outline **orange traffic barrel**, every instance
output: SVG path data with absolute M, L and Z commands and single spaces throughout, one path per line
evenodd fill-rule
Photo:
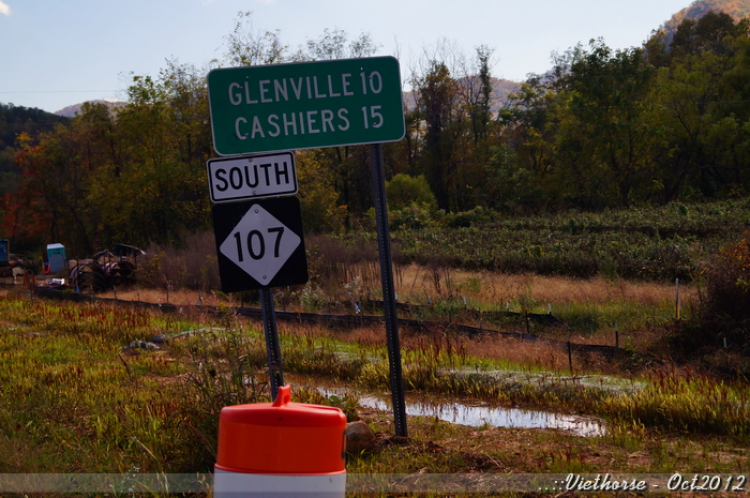
M 291 402 L 291 386 L 279 387 L 275 402 L 231 406 L 225 407 L 220 411 L 217 459 L 215 467 L 213 496 L 219 498 L 249 498 L 293 496 L 323 498 L 344 497 L 346 481 L 345 460 L 345 440 L 346 416 L 339 408 Z

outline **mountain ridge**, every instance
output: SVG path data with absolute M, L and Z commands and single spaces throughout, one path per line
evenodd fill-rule
M 662 31 L 669 36 L 674 32 L 682 21 L 686 19 L 698 20 L 710 11 L 717 13 L 722 12 L 732 17 L 736 22 L 743 18 L 750 16 L 750 0 L 695 0 L 688 6 L 675 13 L 672 17 L 659 27 L 657 31 Z
M 80 112 L 84 104 L 88 103 L 93 104 L 103 104 L 112 109 L 126 105 L 125 101 L 107 99 L 107 100 L 98 99 L 94 100 L 90 100 L 67 106 L 53 113 L 58 116 L 73 118 Z

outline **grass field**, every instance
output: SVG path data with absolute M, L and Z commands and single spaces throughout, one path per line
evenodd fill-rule
M 545 277 L 434 269 L 408 264 L 397 269 L 399 302 L 433 303 L 435 319 L 453 302 L 452 322 L 474 321 L 461 307 L 488 311 L 507 307 L 516 311 L 553 313 L 569 324 L 567 328 L 535 326 L 532 333 L 564 340 L 570 328 L 573 342 L 613 345 L 616 327 L 622 352 L 614 356 L 574 355 L 572 373 L 566 349 L 547 342 L 528 343 L 487 334 L 469 338 L 438 327 L 425 332 L 401 331 L 406 390 L 504 406 L 520 406 L 595 417 L 605 422 L 606 435 L 583 438 L 558 430 L 458 426 L 427 417 L 409 417 L 409 440 L 395 438 L 391 413 L 357 409 L 357 398 L 363 394 L 389 391 L 384 332 L 379 326 L 346 329 L 279 323 L 284 371 L 299 378 L 328 379 L 349 386 L 347 395 L 328 400 L 315 389 L 295 389 L 294 400 L 338 405 L 353 418 L 362 417 L 378 435 L 376 451 L 348 457 L 348 473 L 397 473 L 412 474 L 620 472 L 627 473 L 715 472 L 740 474 L 748 468 L 747 444 L 750 439 L 748 387 L 742 382 L 718 378 L 691 364 L 678 364 L 660 354 L 675 322 L 675 286 L 599 278 Z M 201 294 L 203 307 L 195 307 L 197 291 L 135 288 L 115 295 L 121 301 L 167 302 L 184 306 L 178 313 L 165 314 L 128 305 L 103 302 L 81 303 L 39 299 L 17 289 L 0 291 L 0 363 L 9 367 L 0 369 L 0 473 L 175 473 L 210 472 L 215 459 L 218 412 L 224 405 L 269 400 L 265 346 L 259 323 L 236 316 L 231 310 L 240 303 L 218 293 Z M 611 390 L 580 380 L 612 375 L 640 389 Z M 149 341 L 160 334 L 170 338 L 160 349 L 122 350 L 133 341 Z M 524 320 L 505 320 L 485 326 L 505 331 L 527 331 Z M 306 305 L 327 312 L 325 299 L 304 301 L 301 297 L 287 304 L 302 311 Z M 378 293 L 360 284 L 347 287 L 358 296 L 337 296 L 344 300 Z M 680 286 L 686 314 L 696 289 Z M 521 372 L 513 377 L 490 377 L 493 371 Z M 726 362 L 741 361 L 727 351 Z

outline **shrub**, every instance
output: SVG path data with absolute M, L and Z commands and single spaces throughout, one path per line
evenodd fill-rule
M 408 229 L 417 230 L 434 225 L 434 221 L 430 211 L 414 204 L 399 210 L 393 211 L 389 213 L 389 227 L 393 230 L 401 230 Z
M 705 291 L 701 297 L 701 303 L 704 313 L 718 317 L 723 317 L 729 321 L 741 323 L 750 319 L 750 232 L 746 232 L 741 239 L 721 252 L 716 262 L 705 270 L 707 282 Z
M 204 290 L 220 288 L 220 280 L 216 258 L 216 245 L 213 233 L 205 231 L 184 236 L 184 243 L 181 247 L 162 246 L 154 244 L 147 247 L 146 251 L 149 256 L 149 262 L 139 270 L 139 283 L 145 286 L 155 288 L 167 286 L 174 288 L 200 288 Z
M 431 190 L 427 181 L 423 175 L 414 177 L 404 174 L 397 174 L 386 184 L 387 200 L 389 209 L 396 211 L 402 210 L 411 206 L 416 206 L 428 212 L 431 212 L 437 209 L 437 202 L 433 193 Z
M 723 249 L 704 269 L 705 286 L 700 291 L 695 320 L 686 327 L 682 334 L 683 343 L 687 346 L 697 347 L 706 346 L 721 347 L 725 344 L 746 349 L 750 346 L 750 232 L 746 232 L 738 241 Z
M 484 223 L 488 223 L 496 218 L 497 213 L 492 210 L 485 209 L 480 206 L 477 206 L 469 211 L 447 214 L 445 221 L 445 225 L 451 228 L 479 226 Z

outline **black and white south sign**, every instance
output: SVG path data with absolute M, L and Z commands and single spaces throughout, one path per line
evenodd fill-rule
M 268 154 L 257 154 L 211 159 L 207 161 L 207 168 L 211 200 L 215 203 L 254 198 L 271 197 L 285 195 L 295 195 L 298 191 L 298 187 L 294 156 L 291 151 Z
M 308 276 L 299 201 L 295 196 L 217 204 L 212 207 L 222 291 L 229 292 L 307 283 Z

